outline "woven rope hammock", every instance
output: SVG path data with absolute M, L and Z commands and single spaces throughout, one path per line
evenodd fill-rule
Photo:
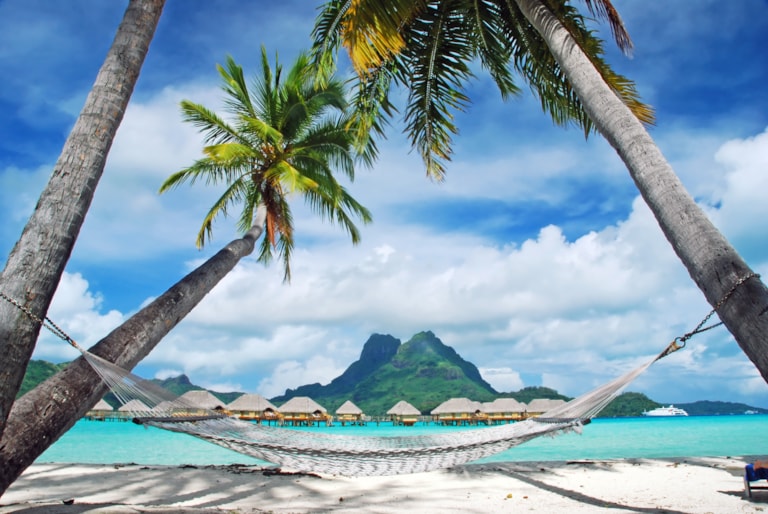
M 208 411 L 188 405 L 162 388 L 78 347 L 88 362 L 139 424 L 191 435 L 237 452 L 298 471 L 354 476 L 389 475 L 428 471 L 462 464 L 495 454 L 542 435 L 579 430 L 653 363 L 682 347 L 676 339 L 660 354 L 648 362 L 608 383 L 551 410 L 538 417 L 504 425 L 437 434 L 394 437 L 367 437 L 324 434 L 259 425 L 214 411 Z

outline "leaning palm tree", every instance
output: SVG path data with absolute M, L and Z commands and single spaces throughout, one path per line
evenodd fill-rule
M 107 386 L 83 357 L 79 357 L 62 370 L 30 391 L 15 402 L 8 418 L 7 426 L 0 445 L 0 497 L 13 481 L 51 445 L 79 420 L 107 391 Z M 231 242 L 202 264 L 87 350 L 125 369 L 131 369 L 152 351 L 161 340 L 246 256 L 253 252 L 257 241 L 263 232 L 264 208 L 257 214 L 255 224 L 244 236 Z M 26 315 L 29 322 L 39 326 L 45 324 L 67 342 L 72 341 L 48 321 Z
M 166 0 L 131 0 L 108 53 L 82 109 L 65 143 L 48 182 L 19 239 L 10 254 L 0 277 L 0 338 L 0 427 L 0 448 L 6 447 L 2 437 L 7 419 L 38 338 L 40 326 L 10 302 L 16 302 L 29 312 L 41 318 L 46 313 L 71 253 L 103 172 L 108 153 L 124 114 L 152 40 Z
M 490 73 L 504 96 L 517 91 L 512 69 L 537 92 L 542 104 L 557 123 L 575 123 L 588 132 L 595 129 L 616 149 L 662 230 L 688 272 L 750 360 L 768 381 L 768 315 L 768 289 L 692 199 L 642 124 L 650 121 L 649 110 L 639 103 L 631 83 L 611 71 L 601 58 L 600 42 L 586 28 L 581 15 L 565 0 L 432 0 L 379 2 L 372 0 L 330 0 L 321 11 L 315 29 L 315 61 L 327 67 L 340 46 L 346 47 L 360 79 L 358 102 L 361 120 L 376 132 L 382 133 L 385 120 L 394 110 L 387 96 L 392 83 L 405 85 L 411 92 L 405 114 L 406 128 L 414 145 L 420 150 L 430 176 L 442 177 L 445 162 L 450 156 L 452 113 L 468 102 L 464 86 L 470 74 L 469 63 L 477 58 Z M 610 0 L 585 0 L 590 10 L 607 19 L 621 48 L 627 49 L 632 45 Z
M 266 234 L 261 243 L 259 260 L 268 263 L 276 252 L 283 260 L 285 280 L 290 280 L 290 259 L 294 245 L 293 223 L 289 202 L 290 193 L 299 193 L 316 213 L 341 225 L 350 235 L 353 243 L 359 242 L 360 234 L 352 219 L 356 217 L 366 223 L 372 221 L 369 211 L 355 200 L 333 175 L 336 169 L 352 180 L 356 160 L 370 165 L 376 148 L 369 144 L 356 153 L 354 122 L 346 113 L 347 105 L 343 83 L 332 77 L 317 88 L 308 56 L 301 53 L 284 78 L 276 56 L 275 71 L 271 69 L 266 50 L 261 48 L 261 74 L 257 76 L 253 90 L 249 90 L 241 67 L 229 56 L 225 66 L 218 66 L 226 96 L 225 106 L 233 118 L 230 122 L 204 106 L 185 100 L 182 105 L 184 119 L 200 128 L 206 135 L 205 156 L 169 177 L 160 188 L 161 193 L 185 182 L 205 181 L 212 184 L 225 183 L 224 192 L 207 212 L 197 236 L 197 244 L 202 247 L 210 237 L 214 221 L 220 215 L 226 215 L 232 205 L 243 206 L 237 224 L 245 231 L 253 224 L 254 213 L 259 204 L 266 208 Z

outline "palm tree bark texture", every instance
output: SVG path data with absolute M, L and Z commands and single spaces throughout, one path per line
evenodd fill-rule
M 106 384 L 81 356 L 63 370 L 39 385 L 17 400 L 13 405 L 4 434 L 0 440 L 0 496 L 36 458 L 68 430 L 107 392 Z M 147 355 L 207 294 L 244 257 L 252 253 L 256 242 L 263 232 L 264 210 L 260 209 L 254 227 L 242 238 L 233 241 L 97 343 L 89 351 L 126 369 L 131 369 Z

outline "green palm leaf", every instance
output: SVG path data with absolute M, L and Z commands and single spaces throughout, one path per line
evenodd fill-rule
M 267 264 L 277 255 L 283 262 L 285 280 L 290 280 L 290 260 L 294 246 L 293 220 L 288 199 L 291 194 L 303 196 L 312 210 L 324 219 L 340 224 L 349 234 L 353 243 L 359 242 L 361 236 L 354 220 L 370 223 L 372 217 L 338 182 L 333 173 L 340 172 L 353 180 L 355 162 L 370 163 L 376 147 L 368 142 L 360 143 L 346 111 L 348 106 L 344 84 L 329 74 L 322 82 L 316 79 L 308 56 L 302 53 L 284 76 L 276 56 L 273 69 L 262 46 L 261 71 L 249 89 L 242 68 L 229 56 L 224 65 L 217 66 L 222 82 L 226 110 L 232 118 L 227 120 L 201 105 L 186 100 L 181 103 L 183 119 L 199 128 L 204 135 L 204 157 L 172 175 L 162 184 L 160 191 L 164 192 L 183 183 L 193 184 L 200 180 L 209 185 L 225 185 L 224 191 L 207 211 L 197 236 L 198 247 L 211 238 L 215 220 L 239 207 L 238 229 L 245 232 L 252 226 L 256 210 L 263 205 L 266 211 L 265 237 L 260 244 L 258 260 Z
M 593 124 L 567 78 L 555 60 L 545 41 L 521 13 L 514 0 L 436 0 L 380 2 L 376 0 L 332 0 L 323 5 L 313 32 L 313 63 L 325 71 L 333 62 L 331 55 L 344 45 L 358 74 L 352 127 L 368 137 L 380 137 L 394 110 L 388 98 L 393 83 L 407 88 L 409 95 L 404 115 L 405 131 L 422 156 L 429 176 L 441 181 L 451 154 L 452 138 L 457 132 L 453 116 L 467 107 L 466 83 L 472 76 L 470 65 L 477 59 L 498 85 L 502 98 L 519 94 L 520 89 L 515 80 L 515 74 L 526 82 L 540 101 L 543 110 L 559 125 L 575 124 L 589 134 L 593 129 Z M 565 0 L 541 0 L 572 34 L 607 83 L 642 122 L 653 123 L 653 110 L 641 102 L 633 83 L 612 70 L 602 59 L 602 42 L 586 27 L 583 17 Z M 590 12 L 609 21 L 616 41 L 624 51 L 632 46 L 620 18 L 609 0 L 586 0 Z

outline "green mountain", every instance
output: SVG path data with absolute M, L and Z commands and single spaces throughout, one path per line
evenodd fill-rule
M 68 363 L 55 364 L 41 360 L 30 360 L 19 391 L 16 398 L 18 398 L 55 374 L 66 367 Z
M 520 402 L 529 403 L 534 399 L 562 399 L 568 401 L 573 398 L 565 396 L 550 388 L 539 386 L 528 386 L 516 392 L 501 393 L 497 397 L 509 398 L 513 398 Z
M 637 417 L 642 415 L 642 412 L 651 410 L 661 405 L 650 399 L 644 394 L 632 392 L 628 392 L 620 395 L 605 407 L 597 417 Z
M 330 412 L 334 412 L 344 401 L 351 400 L 366 413 L 382 415 L 400 400 L 405 400 L 425 414 L 447 399 L 454 397 L 465 397 L 479 401 L 491 401 L 499 395 L 481 376 L 476 366 L 460 357 L 451 347 L 445 345 L 430 331 L 415 334 L 408 342 L 402 344 L 393 336 L 374 334 L 365 344 L 359 360 L 354 363 L 340 376 L 327 385 L 313 384 L 287 390 L 285 394 L 271 399 L 277 406 L 295 396 L 309 396 L 322 405 Z
M 730 415 L 743 414 L 747 411 L 752 411 L 755 413 L 768 414 L 768 409 L 757 408 L 741 403 L 714 401 L 696 401 L 698 402 L 677 404 L 675 405 L 685 410 L 690 415 Z

